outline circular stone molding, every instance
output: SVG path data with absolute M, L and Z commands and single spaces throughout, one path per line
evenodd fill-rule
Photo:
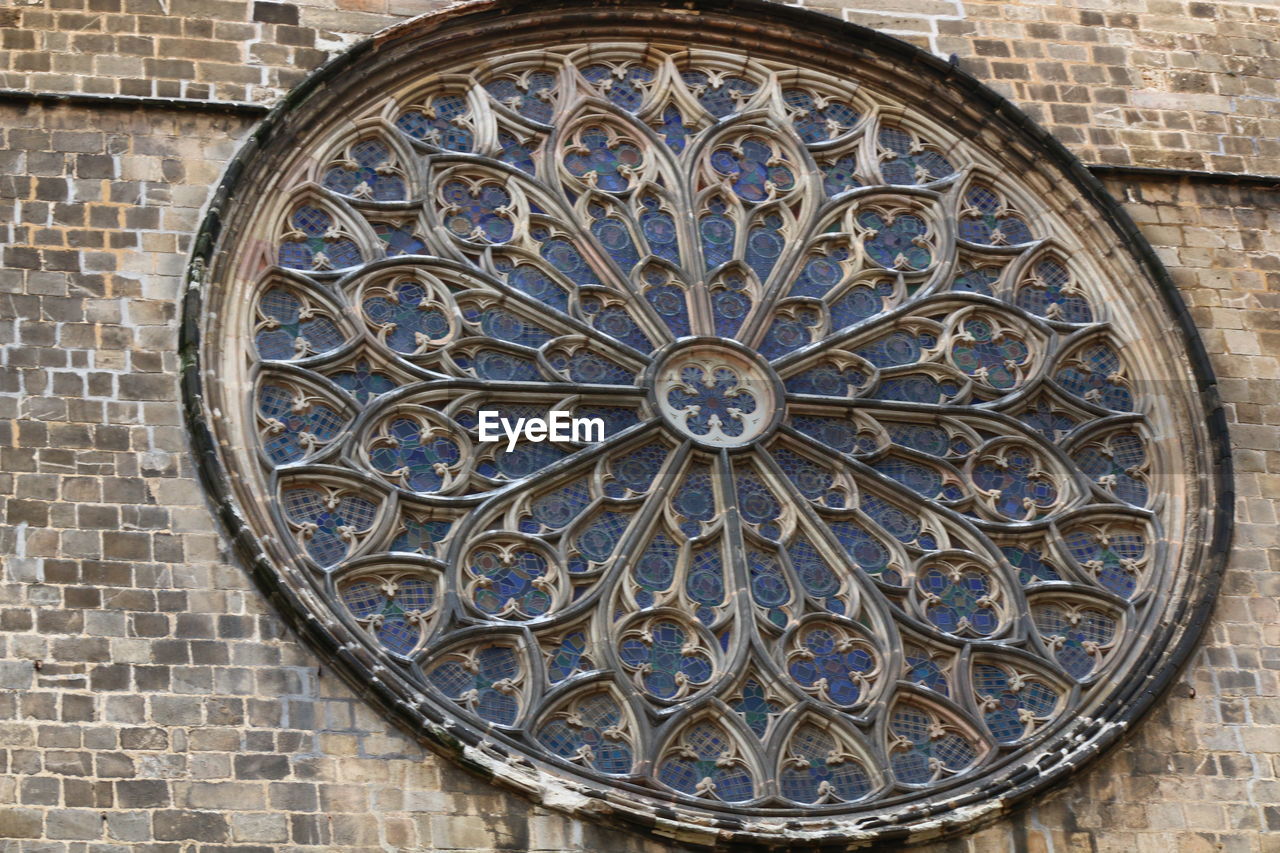
M 1194 646 L 1213 598 L 1229 540 L 1231 489 L 1225 423 L 1201 344 L 1170 281 L 1129 219 L 1081 165 L 1015 108 L 958 70 L 898 41 L 814 14 L 765 3 L 555 2 L 464 5 L 387 30 L 314 74 L 268 117 L 229 169 L 196 244 L 183 325 L 184 390 L 202 474 L 240 554 L 281 612 L 332 666 L 394 721 L 442 753 L 546 805 L 690 844 L 788 847 L 918 840 L 966 830 L 1060 781 L 1119 737 L 1170 683 Z M 493 441 L 482 421 L 548 422 L 601 423 L 603 435 Z
M 649 374 L 643 380 L 652 395 L 652 405 L 678 440 L 688 439 L 710 450 L 746 447 L 756 444 L 777 426 L 783 414 L 781 383 L 767 361 L 733 341 L 706 342 L 696 339 L 675 345 L 669 352 L 656 356 Z

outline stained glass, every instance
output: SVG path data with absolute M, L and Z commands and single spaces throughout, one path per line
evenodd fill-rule
M 306 585 L 323 623 L 358 640 L 360 660 L 385 660 L 415 693 L 404 702 L 479 738 L 517 763 L 623 799 L 634 791 L 702 816 L 836 820 L 964 789 L 1108 697 L 1169 592 L 1181 501 L 1151 472 L 1177 469 L 1162 412 L 1178 402 L 1148 376 L 1149 308 L 1115 294 L 1135 273 L 1082 238 L 1067 197 L 1046 205 L 976 137 L 915 115 L 869 79 L 860 84 L 739 54 L 631 44 L 625 49 L 573 43 L 485 54 L 484 63 L 368 98 L 293 172 L 308 178 L 254 214 L 259 245 L 230 252 L 245 280 L 218 358 L 241 374 L 216 396 L 224 452 L 247 470 L 229 479 L 265 509 L 248 515 Z M 544 422 L 559 413 L 600 421 L 602 436 L 486 438 L 485 418 Z

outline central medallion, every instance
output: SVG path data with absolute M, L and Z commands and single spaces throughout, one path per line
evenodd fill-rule
M 696 340 L 676 345 L 656 360 L 651 372 L 650 387 L 654 402 L 668 426 L 679 435 L 711 448 L 729 448 L 747 446 L 773 430 L 781 414 L 779 380 L 769 364 L 752 351 L 723 340 L 712 342 Z

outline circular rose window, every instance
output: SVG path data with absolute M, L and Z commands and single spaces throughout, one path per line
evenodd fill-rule
M 1206 407 L 1213 382 L 1179 300 L 1129 220 L 1068 155 L 997 97 L 946 65 L 887 38 L 804 13 L 745 3 L 725 12 L 569 2 L 502 14 L 484 5 L 395 28 L 318 74 L 274 113 L 231 170 L 198 246 L 187 318 L 187 391 L 206 478 L 244 558 L 301 632 L 359 689 L 425 742 L 555 807 L 701 843 L 797 844 L 957 831 L 1054 782 L 1115 738 L 1160 692 L 1192 645 L 1214 588 L 1226 534 L 1220 414 Z

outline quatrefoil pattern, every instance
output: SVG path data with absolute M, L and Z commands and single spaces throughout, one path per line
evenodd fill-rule
M 306 581 L 320 621 L 410 686 L 404 707 L 426 708 L 521 763 L 627 801 L 713 818 L 837 822 L 978 788 L 1091 715 L 1117 686 L 1166 613 L 1194 505 L 1170 496 L 1191 450 L 1169 444 L 1189 409 L 1147 348 L 1170 343 L 1153 297 L 1122 290 L 1140 278 L 1078 233 L 1079 202 L 1042 202 L 999 155 L 879 87 L 737 53 L 572 42 L 495 52 L 438 75 L 430 61 L 387 93 L 371 92 L 315 151 L 301 151 L 284 198 L 253 210 L 260 227 L 228 229 L 227 263 L 244 279 L 205 354 L 232 373 L 216 400 L 223 448 L 265 555 Z M 495 426 L 587 418 L 592 429 L 506 435 Z

